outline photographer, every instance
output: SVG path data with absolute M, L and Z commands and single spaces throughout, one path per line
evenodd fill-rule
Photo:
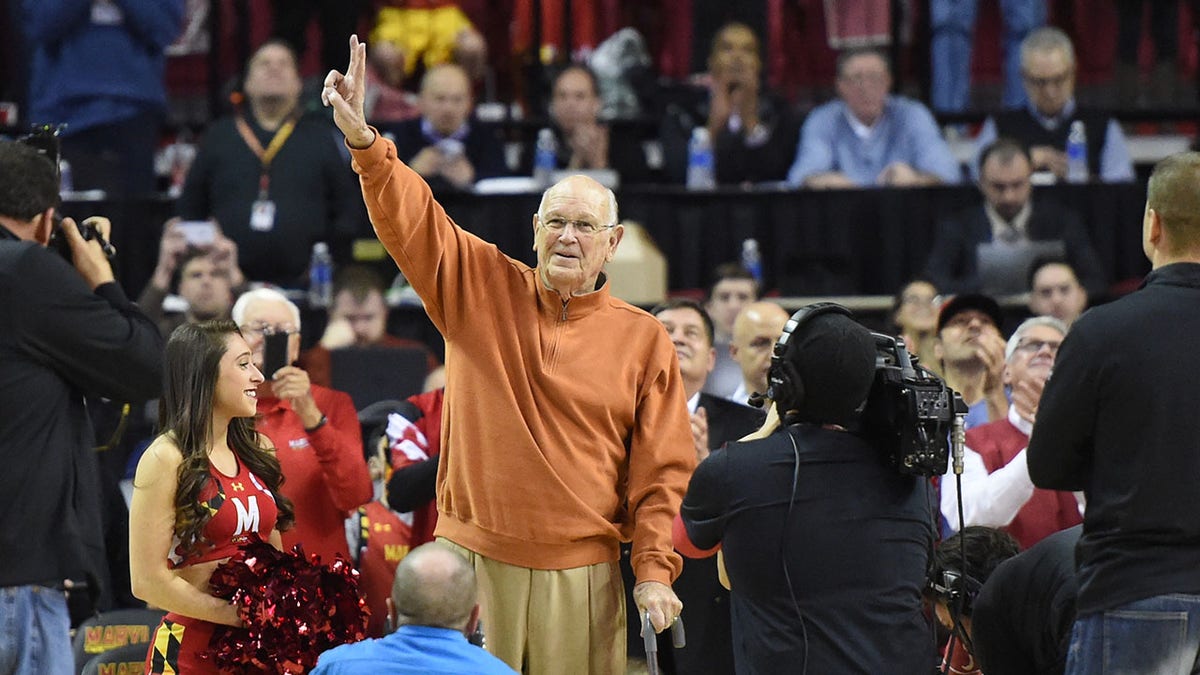
M 769 425 L 742 441 L 713 452 L 695 471 L 681 509 L 682 528 L 676 527 L 675 544 L 686 555 L 699 555 L 722 544 L 730 583 L 735 666 L 738 673 L 929 673 L 934 665 L 933 642 L 920 599 L 933 538 L 926 483 L 919 477 L 898 474 L 880 448 L 845 428 L 856 423 L 876 374 L 875 338 L 836 304 L 805 307 L 794 315 L 778 341 L 770 372 L 768 397 L 783 421 L 776 429 Z
M 23 144 L 0 141 L 0 362 L 0 460 L 5 468 L 0 474 L 0 626 L 0 673 L 33 672 L 55 675 L 75 673 L 64 588 L 85 586 L 93 599 L 104 603 L 108 580 L 94 434 L 84 403 L 84 394 L 131 401 L 157 398 L 161 388 L 163 343 L 156 327 L 122 294 L 98 237 L 107 240 L 111 224 L 104 218 L 91 218 L 83 223 L 91 238 L 85 241 L 78 225 L 68 218 L 55 228 L 58 181 L 54 165 L 36 149 Z M 54 234 L 66 240 L 75 268 L 54 252 L 45 250 Z

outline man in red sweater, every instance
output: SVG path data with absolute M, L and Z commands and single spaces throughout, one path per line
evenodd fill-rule
M 272 373 L 263 373 L 267 379 L 258 387 L 256 428 L 273 442 L 285 480 L 285 493 L 295 504 L 295 526 L 284 534 L 282 542 L 285 550 L 300 542 L 306 554 L 319 554 L 324 563 L 332 562 L 336 553 L 350 561 L 344 525 L 345 518 L 359 506 L 372 500 L 372 485 L 363 455 L 361 433 L 356 411 L 348 394 L 310 383 L 308 373 L 297 367 L 288 365 Z M 287 363 L 293 363 L 298 358 L 300 342 L 300 316 L 298 308 L 277 290 L 259 289 L 241 295 L 233 307 L 232 315 L 254 353 L 255 364 L 262 370 L 264 334 L 284 332 L 289 333 Z
M 962 504 L 965 524 L 1002 528 L 1014 537 L 1024 550 L 1052 533 L 1082 522 L 1077 500 L 1072 493 L 1034 488 L 1026 464 L 1026 449 L 1043 388 L 1053 366 L 1058 349 L 1067 331 L 1064 323 L 1052 317 L 1034 317 L 1021 324 L 1008 341 L 1003 379 L 1012 392 L 1012 401 L 1006 418 L 967 430 L 962 483 Z M 951 482 L 943 483 L 941 512 L 953 528 L 959 528 L 957 496 Z
M 422 179 L 398 159 L 395 146 L 366 125 L 363 115 L 365 47 L 352 38 L 348 76 L 331 70 L 322 93 L 346 139 L 373 224 L 380 239 L 425 304 L 426 312 L 446 339 L 447 377 L 437 491 L 438 535 L 455 545 L 477 569 L 489 650 L 525 673 L 612 673 L 625 671 L 624 601 L 618 561 L 620 541 L 631 539 L 636 603 L 660 632 L 678 616 L 682 606 L 669 585 L 683 566 L 671 543 L 671 525 L 695 462 L 683 383 L 672 343 L 656 318 L 611 296 L 603 268 L 615 252 L 623 234 L 612 192 L 583 176 L 570 177 L 547 190 L 532 223 L 538 266 L 532 269 L 458 227 L 446 214 Z

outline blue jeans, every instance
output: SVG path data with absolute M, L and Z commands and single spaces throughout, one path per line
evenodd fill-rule
M 1136 601 L 1114 609 L 1078 617 L 1073 627 L 1066 669 L 1067 675 L 1185 675 L 1200 673 L 1200 595 L 1169 594 Z
M 70 621 L 66 601 L 63 592 L 39 586 L 0 587 L 0 675 L 75 675 L 75 666 L 70 636 Z
M 930 0 L 930 18 L 932 31 L 931 50 L 931 101 L 933 109 L 940 112 L 959 112 L 965 109 L 969 98 L 971 57 L 978 4 L 978 0 Z M 1046 0 L 1000 0 L 1000 8 L 1004 24 L 1004 83 L 1003 105 L 1007 108 L 1017 108 L 1025 105 L 1026 97 L 1021 76 L 1019 50 L 1020 44 L 1031 30 L 1044 25 L 1046 17 Z

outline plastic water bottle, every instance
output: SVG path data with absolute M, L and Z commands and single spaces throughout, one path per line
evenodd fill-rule
M 557 168 L 557 141 L 552 129 L 544 128 L 539 131 L 535 148 L 533 168 L 533 177 L 538 184 L 544 187 L 548 187 L 551 181 L 551 175 Z
M 756 239 L 752 238 L 747 238 L 742 243 L 741 261 L 742 267 L 752 275 L 757 283 L 761 286 L 763 279 L 763 274 L 761 256 L 759 245 Z
M 328 308 L 332 303 L 332 295 L 333 261 L 328 246 L 325 242 L 318 242 L 313 245 L 310 267 L 310 284 L 308 294 L 308 302 L 310 307 L 317 308 Z
M 1071 123 L 1066 147 L 1067 163 L 1067 181 L 1073 183 L 1086 183 L 1089 179 L 1086 130 L 1083 121 L 1076 120 Z
M 709 190 L 714 188 L 716 184 L 714 166 L 714 158 L 710 136 L 707 127 L 695 127 L 692 132 L 688 147 L 688 162 L 686 178 L 686 187 L 691 190 Z

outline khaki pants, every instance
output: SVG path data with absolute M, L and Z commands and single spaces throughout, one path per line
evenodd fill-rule
M 538 570 L 508 565 L 472 552 L 444 538 L 438 539 L 472 562 L 477 577 L 483 623 L 488 651 L 525 675 L 624 675 L 626 667 L 626 624 L 624 590 L 618 563 L 605 563 L 563 570 Z

